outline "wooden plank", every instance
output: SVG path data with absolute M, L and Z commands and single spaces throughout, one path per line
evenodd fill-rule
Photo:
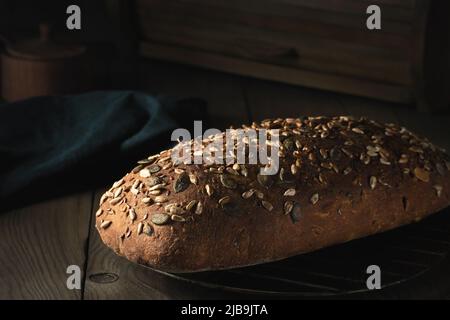
M 413 98 L 409 88 L 400 86 L 389 85 L 360 79 L 356 79 L 327 74 L 323 74 L 304 70 L 294 70 L 291 68 L 267 64 L 246 60 L 223 56 L 186 48 L 176 47 L 158 44 L 152 44 L 144 42 L 141 45 L 140 51 L 143 56 L 201 66 L 216 70 L 241 74 L 259 78 L 279 81 L 287 83 L 306 86 L 314 88 L 329 90 L 363 96 L 372 97 L 388 101 L 399 102 L 412 102 Z
M 248 0 L 244 2 L 237 0 L 215 0 L 214 5 L 223 8 L 238 8 L 242 10 L 246 10 L 252 12 L 268 12 L 283 13 L 290 11 L 297 14 L 304 10 L 308 12 L 317 12 L 313 17 L 321 15 L 323 13 L 333 13 L 336 15 L 347 15 L 350 19 L 358 16 L 365 15 L 367 7 L 371 4 L 375 4 L 381 6 L 383 11 L 384 20 L 388 21 L 405 22 L 410 22 L 414 14 L 414 6 L 403 6 L 393 5 L 384 0 L 373 0 L 369 3 L 358 0 L 317 0 L 313 1 L 307 0 Z M 212 4 L 212 1 L 204 0 L 177 0 L 181 2 L 199 5 Z
M 305 38 L 311 43 L 308 45 L 315 45 L 323 48 L 330 42 L 330 46 L 337 47 L 337 50 L 349 53 L 354 52 L 362 52 L 370 57 L 379 55 L 399 61 L 408 57 L 408 47 L 383 48 L 383 46 L 372 45 L 365 41 L 361 43 L 357 43 L 350 38 L 346 41 L 340 41 L 330 32 L 324 37 L 319 37 L 310 33 L 302 33 L 295 30 L 296 26 L 301 25 L 302 21 L 295 17 L 284 28 L 279 29 L 271 24 L 277 24 L 273 19 L 239 13 L 234 13 L 229 15 L 206 8 L 185 8 L 174 5 L 158 8 L 148 9 L 144 8 L 139 12 L 140 26 L 143 31 L 143 38 L 154 33 L 151 28 L 155 26 L 162 25 L 168 28 L 177 26 L 190 27 L 194 30 L 207 27 L 208 29 L 203 31 L 214 34 L 221 31 L 226 35 L 227 31 L 230 36 L 241 37 L 247 36 L 272 41 L 281 45 L 300 46 L 299 49 L 307 50 L 307 47 L 301 46 Z M 287 23 L 283 17 L 282 22 Z
M 423 1 L 421 0 L 377 0 L 377 3 L 384 4 L 405 8 L 415 8 L 416 5 L 418 1 Z M 362 0 L 368 4 L 368 5 L 373 3 L 373 0 Z
M 299 24 L 304 23 L 319 22 L 332 28 L 334 26 L 349 28 L 356 30 L 366 30 L 366 20 L 368 16 L 365 9 L 353 13 L 344 11 L 338 12 L 328 8 L 322 9 L 299 5 L 295 3 L 289 3 L 277 1 L 253 2 L 242 2 L 238 5 L 231 5 L 228 1 L 224 3 L 201 0 L 181 0 L 176 4 L 186 4 L 191 7 L 193 12 L 206 10 L 217 13 L 219 17 L 223 18 L 227 16 L 232 19 L 239 18 L 240 23 L 246 25 L 252 25 L 262 27 L 269 29 L 275 29 L 284 25 L 283 21 Z M 410 18 L 404 21 L 399 21 L 395 15 L 392 20 L 387 17 L 383 16 L 383 29 L 385 33 L 402 34 L 411 34 L 411 23 Z M 393 15 L 392 9 L 389 8 L 386 16 Z M 245 16 L 248 20 L 242 20 Z M 184 10 L 192 11 L 187 8 Z
M 402 61 L 394 60 L 390 57 L 386 57 L 383 52 L 375 54 L 369 50 L 354 50 L 349 46 L 336 45 L 332 40 L 324 42 L 320 40 L 307 38 L 294 42 L 283 41 L 282 36 L 265 38 L 260 36 L 250 36 L 246 33 L 223 31 L 206 32 L 204 27 L 199 27 L 195 30 L 189 27 L 168 25 L 153 20 L 154 25 L 148 26 L 153 32 L 147 35 L 147 41 L 152 42 L 195 49 L 221 55 L 247 59 L 252 61 L 288 67 L 292 69 L 307 70 L 365 79 L 401 85 L 411 85 L 413 82 L 410 63 L 407 58 L 402 58 Z
M 324 23 L 322 22 L 296 18 L 289 19 L 285 17 L 278 18 L 262 17 L 255 16 L 250 9 L 247 14 L 243 14 L 238 11 L 232 11 L 227 15 L 223 15 L 223 19 L 237 18 L 239 23 L 243 24 L 247 24 L 251 21 L 261 28 L 267 28 L 266 23 L 270 21 L 270 29 L 286 33 L 296 34 L 300 37 L 307 35 L 314 37 L 338 40 L 347 43 L 355 43 L 369 45 L 376 47 L 398 49 L 402 49 L 406 50 L 410 45 L 410 40 L 408 36 L 400 34 L 389 33 L 383 29 L 376 32 L 368 32 L 365 28 L 357 29 Z M 214 15 L 214 9 L 207 10 L 202 8 L 202 6 L 183 6 L 178 3 L 170 3 L 166 2 L 162 4 L 158 1 L 142 2 L 139 7 L 139 16 L 144 17 L 152 12 L 157 13 L 161 16 L 169 17 L 174 16 L 182 21 L 192 16 L 200 20 L 207 19 L 208 13 Z M 215 18 L 222 16 L 219 10 Z M 143 18 L 141 22 L 146 22 Z
M 0 214 L 0 233 L 2 237 L 0 244 L 0 299 L 81 299 L 83 290 L 69 290 L 66 285 L 67 277 L 66 270 L 69 265 L 78 265 L 83 272 L 86 258 L 84 249 L 87 244 L 92 198 L 91 192 L 52 200 L 6 213 Z
M 150 93 L 166 95 L 177 97 L 199 97 L 208 101 L 208 114 L 211 119 L 210 126 L 221 130 L 232 124 L 236 126 L 249 122 L 248 113 L 244 100 L 242 85 L 242 79 L 238 77 L 191 67 L 148 60 L 141 62 L 140 71 L 140 89 Z M 84 294 L 85 299 L 147 299 L 192 298 L 196 295 L 195 290 L 179 287 L 179 283 L 168 277 L 144 267 L 131 263 L 125 259 L 117 256 L 102 243 L 95 228 L 94 217 L 92 217 L 88 252 L 87 275 Z M 99 198 L 104 190 L 99 190 L 94 201 L 94 213 L 98 206 Z M 202 120 L 207 119 L 207 114 Z
M 283 3 L 289 3 L 293 5 L 297 5 L 325 10 L 331 10 L 337 12 L 349 12 L 356 13 L 365 12 L 367 7 L 371 4 L 375 4 L 381 6 L 383 11 L 386 11 L 386 18 L 398 21 L 409 21 L 412 17 L 415 6 L 415 0 L 340 0 L 336 0 L 332 2 L 328 0 L 318 0 L 314 1 L 302 0 L 279 0 Z
M 233 22 L 221 21 L 215 17 L 214 11 L 205 13 L 200 19 L 193 16 L 191 12 L 173 12 L 169 10 L 164 14 L 161 10 L 141 12 L 142 20 L 141 29 L 147 41 L 202 50 L 221 55 L 239 57 L 254 61 L 301 69 L 354 77 L 403 85 L 412 85 L 413 81 L 409 59 L 410 51 L 405 48 L 398 50 L 379 48 L 363 45 L 315 37 L 308 35 L 290 34 L 286 32 L 275 32 L 254 27 L 238 25 Z M 220 11 L 219 16 L 224 15 Z

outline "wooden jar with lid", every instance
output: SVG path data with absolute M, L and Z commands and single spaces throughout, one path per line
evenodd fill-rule
M 57 44 L 50 39 L 49 35 L 50 33 L 48 25 L 44 24 L 40 26 L 40 36 L 36 39 L 32 39 L 14 43 L 10 43 L 6 45 L 6 49 L 1 58 L 2 65 L 1 72 L 1 96 L 8 101 L 15 101 L 36 96 L 62 94 L 75 93 L 89 89 L 89 78 L 86 54 L 86 48 L 82 46 Z

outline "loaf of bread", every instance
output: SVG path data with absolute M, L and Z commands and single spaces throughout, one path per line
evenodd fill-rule
M 103 241 L 118 254 L 140 264 L 171 272 L 191 272 L 232 268 L 274 261 L 392 229 L 419 220 L 448 206 L 450 202 L 450 157 L 441 149 L 406 129 L 393 124 L 380 124 L 374 121 L 341 116 L 267 120 L 243 127 L 244 130 L 279 129 L 279 169 L 276 175 L 261 175 L 262 164 L 186 164 L 172 161 L 172 149 L 139 161 L 137 167 L 120 179 L 101 197 L 99 209 L 96 213 L 96 226 Z M 203 146 L 218 137 L 214 136 L 202 141 Z

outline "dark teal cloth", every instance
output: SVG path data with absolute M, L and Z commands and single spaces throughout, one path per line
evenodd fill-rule
M 126 91 L 96 92 L 73 96 L 45 97 L 38 97 L 14 103 L 0 104 L 0 205 L 0 210 L 17 206 L 56 195 L 78 190 L 83 190 L 109 182 L 118 177 L 138 159 L 171 144 L 170 136 L 173 129 L 180 127 L 192 128 L 192 121 L 203 117 L 206 107 L 203 101 L 196 99 L 177 101 L 171 99 L 154 97 L 143 93 Z

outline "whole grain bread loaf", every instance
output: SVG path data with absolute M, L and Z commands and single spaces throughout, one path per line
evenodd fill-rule
M 277 260 L 384 231 L 419 220 L 450 205 L 450 157 L 441 149 L 406 129 L 393 124 L 380 124 L 374 121 L 341 116 L 332 118 L 320 117 L 297 119 L 271 119 L 243 127 L 244 130 L 280 129 L 279 153 L 280 165 L 276 175 L 260 175 L 261 164 L 185 164 L 172 160 L 170 149 L 138 162 L 138 166 L 119 180 L 102 196 L 96 216 L 96 225 L 103 241 L 117 253 L 135 262 L 171 272 L 189 272 L 231 268 Z M 221 135 L 202 140 L 203 147 Z

